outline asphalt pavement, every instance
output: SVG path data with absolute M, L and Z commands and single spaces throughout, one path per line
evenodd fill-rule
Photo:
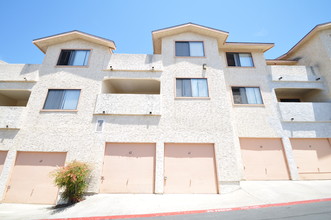
M 331 201 L 326 201 L 324 202 L 317 202 L 301 204 L 287 206 L 271 207 L 262 208 L 254 209 L 248 209 L 235 211 L 219 212 L 202 213 L 198 214 L 178 215 L 163 216 L 159 217 L 134 218 L 134 220 L 214 220 L 218 219 L 235 220 L 295 220 L 331 220 Z

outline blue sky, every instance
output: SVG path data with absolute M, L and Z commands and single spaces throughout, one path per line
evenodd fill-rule
M 195 23 L 229 32 L 228 42 L 260 42 L 275 43 L 275 47 L 265 53 L 266 59 L 275 58 L 286 52 L 316 25 L 327 22 L 331 22 L 331 0 L 236 0 L 205 0 L 201 1 L 195 0 L 52 0 L 0 0 L 0 9 L 1 30 L 0 35 L 0 59 L 10 63 L 42 63 L 44 54 L 30 42 L 35 39 L 73 30 L 78 30 L 110 39 L 115 41 L 117 49 L 114 53 L 152 54 L 152 46 L 151 31 L 189 22 Z

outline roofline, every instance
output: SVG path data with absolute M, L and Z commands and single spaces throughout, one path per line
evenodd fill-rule
M 189 24 L 198 26 L 209 29 L 220 32 L 223 32 L 229 34 L 229 32 L 218 29 L 213 28 L 205 26 L 190 22 L 186 23 L 177 25 L 164 28 L 160 29 L 159 29 L 152 31 L 152 35 L 155 32 L 163 31 L 169 29 L 175 28 L 181 26 L 189 25 Z
M 73 30 L 73 31 L 64 32 L 59 34 L 51 35 L 46 37 L 38 38 L 33 40 L 32 43 L 36 46 L 44 53 L 46 53 L 46 50 L 48 46 L 46 42 L 50 41 L 50 40 L 68 36 L 75 35 L 79 36 L 82 38 L 90 39 L 91 41 L 95 41 L 100 43 L 98 44 L 104 45 L 112 49 L 112 50 L 116 50 L 116 46 L 114 41 L 101 37 L 83 32 L 77 30 Z M 46 43 L 46 45 L 43 45 L 43 43 Z
M 219 45 L 221 45 L 225 42 L 229 34 L 229 33 L 224 31 L 197 24 L 190 22 L 186 23 L 169 27 L 156 30 L 151 32 L 152 36 L 153 44 L 153 50 L 154 54 L 158 54 L 162 52 L 161 43 L 161 39 L 168 36 L 181 33 L 185 31 L 186 32 L 195 32 L 199 34 L 210 36 L 216 38 Z
M 224 43 L 235 44 L 257 44 L 264 45 L 262 44 L 270 45 L 274 45 L 274 43 L 270 43 L 256 42 L 226 42 Z
M 246 45 L 254 47 L 258 46 L 257 47 L 261 46 L 264 48 L 259 48 L 264 52 L 265 52 L 274 47 L 275 44 L 274 43 L 270 43 L 254 42 L 226 42 L 224 43 L 224 47 L 225 47 L 233 45 Z
M 299 62 L 298 61 L 284 60 L 270 59 L 266 59 L 267 66 L 268 65 L 295 65 Z
M 71 33 L 76 32 L 87 35 L 92 37 L 97 38 L 108 41 L 112 42 L 115 46 L 116 46 L 114 41 L 103 37 L 101 37 L 94 35 L 84 32 L 77 30 L 71 30 L 73 31 L 69 31 L 61 33 L 48 36 L 40 38 L 35 39 L 31 42 L 35 42 L 40 40 L 44 40 L 48 38 L 51 38 L 56 37 L 60 35 L 63 35 Z
M 309 32 L 303 37 L 301 38 L 299 42 L 294 45 L 289 51 L 282 55 L 275 59 L 283 59 L 287 57 L 289 55 L 306 42 L 306 39 L 307 41 L 309 37 L 311 37 L 323 28 L 324 25 L 331 25 L 331 22 L 328 22 L 320 24 L 317 25 Z

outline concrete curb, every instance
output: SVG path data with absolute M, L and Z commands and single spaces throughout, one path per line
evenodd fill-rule
M 210 209 L 206 210 L 181 211 L 175 212 L 158 213 L 144 214 L 121 215 L 110 216 L 88 217 L 67 218 L 63 218 L 51 219 L 52 220 L 96 220 L 117 219 L 135 218 L 150 217 L 155 217 L 164 216 L 179 215 L 192 214 L 207 213 L 220 212 L 235 211 L 253 209 L 265 208 L 270 207 L 274 207 L 285 206 L 302 204 L 320 202 L 331 201 L 331 198 L 325 198 L 323 199 L 307 200 L 290 202 L 284 203 L 266 204 L 262 205 L 247 206 L 231 208 Z M 44 220 L 50 220 L 48 219 L 41 219 Z

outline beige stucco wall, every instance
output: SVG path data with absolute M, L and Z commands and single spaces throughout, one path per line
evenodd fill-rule
M 323 30 L 315 34 L 313 38 L 312 38 L 292 54 L 286 59 L 298 59 L 298 63 L 301 65 L 305 65 L 309 67 L 313 70 L 313 74 L 317 77 L 321 77 L 321 79 L 325 85 L 324 93 L 319 96 L 322 97 L 327 101 L 331 101 L 331 76 L 330 72 L 331 66 L 331 30 Z
M 13 165 L 17 151 L 32 151 L 67 152 L 67 162 L 76 159 L 91 163 L 94 169 L 89 189 L 90 192 L 98 192 L 104 151 L 105 143 L 112 142 L 156 143 L 156 192 L 163 192 L 163 158 L 164 143 L 214 143 L 216 148 L 218 176 L 220 182 L 228 183 L 229 187 L 219 188 L 222 193 L 237 187 L 240 178 L 239 143 L 231 125 L 230 99 L 226 94 L 224 80 L 218 53 L 216 40 L 206 37 L 193 34 L 184 34 L 163 39 L 163 49 L 163 55 L 111 55 L 107 48 L 81 40 L 66 42 L 49 47 L 42 65 L 39 70 L 39 81 L 33 84 L 23 83 L 19 84 L 12 82 L 11 87 L 29 88 L 32 92 L 26 110 L 25 122 L 20 126 L 20 130 L 12 131 L 8 130 L 0 131 L 3 140 L 0 144 L 0 149 L 9 151 L 0 182 L 0 192 L 3 193 Z M 160 116 L 94 115 L 97 102 L 97 97 L 101 92 L 102 80 L 112 78 L 145 78 L 161 80 L 161 95 L 157 95 L 157 100 L 151 100 L 143 94 L 143 98 L 155 103 L 156 111 Z M 76 112 L 56 111 L 41 111 L 49 88 L 68 89 L 81 89 L 81 94 Z M 175 99 L 174 95 L 175 87 L 175 77 L 208 77 L 210 99 Z M 174 40 L 190 39 L 205 40 L 206 58 L 174 58 Z M 88 67 L 55 67 L 61 49 L 71 49 L 92 49 Z M 105 123 L 102 132 L 95 132 L 97 119 L 104 119 Z M 203 72 L 202 63 L 207 63 L 208 69 Z M 111 64 L 116 71 L 105 71 Z M 140 101 L 133 97 L 131 101 L 135 102 Z M 154 65 L 154 71 L 149 70 Z M 127 101 L 131 102 L 128 94 Z M 122 66 L 127 62 L 129 66 Z M 104 102 L 101 106 L 108 103 Z
M 325 130 L 330 128 L 330 123 L 312 121 L 301 123 L 283 122 L 281 115 L 289 111 L 279 108 L 274 88 L 311 88 L 325 90 L 328 85 L 324 82 L 312 82 L 312 73 L 302 66 L 267 67 L 262 51 L 252 51 L 255 67 L 251 68 L 235 67 L 227 67 L 225 55 L 225 51 L 219 51 L 216 39 L 193 33 L 183 33 L 162 39 L 162 55 L 118 54 L 111 54 L 108 48 L 81 40 L 74 40 L 55 45 L 49 47 L 42 65 L 34 66 L 19 65 L 15 66 L 0 65 L 0 80 L 6 80 L 11 82 L 0 83 L 0 89 L 22 89 L 31 91 L 29 102 L 23 111 L 26 115 L 18 126 L 19 130 L 0 129 L 0 150 L 9 150 L 0 180 L 0 195 L 3 195 L 14 163 L 17 151 L 67 152 L 66 162 L 76 159 L 90 163 L 93 168 L 89 191 L 97 193 L 99 189 L 104 152 L 106 143 L 156 143 L 155 193 L 163 193 L 164 161 L 164 143 L 209 143 L 215 145 L 216 165 L 219 187 L 221 193 L 236 189 L 242 177 L 243 166 L 241 157 L 239 137 L 266 138 L 282 138 L 283 145 L 292 179 L 298 178 L 289 137 L 331 137 Z M 101 94 L 103 80 L 114 79 L 152 79 L 161 81 L 161 91 L 159 95 L 138 95 L 122 94 Z M 81 89 L 77 111 L 42 111 L 48 89 Z M 176 78 L 208 78 L 209 98 L 175 98 Z M 56 63 L 61 49 L 92 49 L 88 67 L 57 67 Z M 233 105 L 231 86 L 246 86 L 260 87 L 264 104 L 259 106 L 247 105 Z M 205 57 L 175 57 L 175 41 L 204 41 Z M 26 68 L 25 73 L 37 82 L 21 82 L 22 69 Z M 103 132 L 96 132 L 96 122 L 104 119 Z M 288 77 L 286 82 L 278 82 L 274 79 L 283 73 Z M 18 110 L 13 111 L 6 109 L 12 117 L 7 117 L 18 123 L 15 115 Z M 324 121 L 328 116 L 327 111 L 320 111 Z M 148 116 L 149 111 L 144 102 L 151 106 L 153 114 Z M 123 101 L 117 106 L 108 106 L 115 101 Z M 101 114 L 107 107 L 112 114 Z M 325 67 L 319 67 L 318 77 Z M 301 80 L 301 76 L 306 77 L 307 81 Z M 206 71 L 201 67 L 206 64 Z M 136 107 L 127 109 L 130 105 Z

